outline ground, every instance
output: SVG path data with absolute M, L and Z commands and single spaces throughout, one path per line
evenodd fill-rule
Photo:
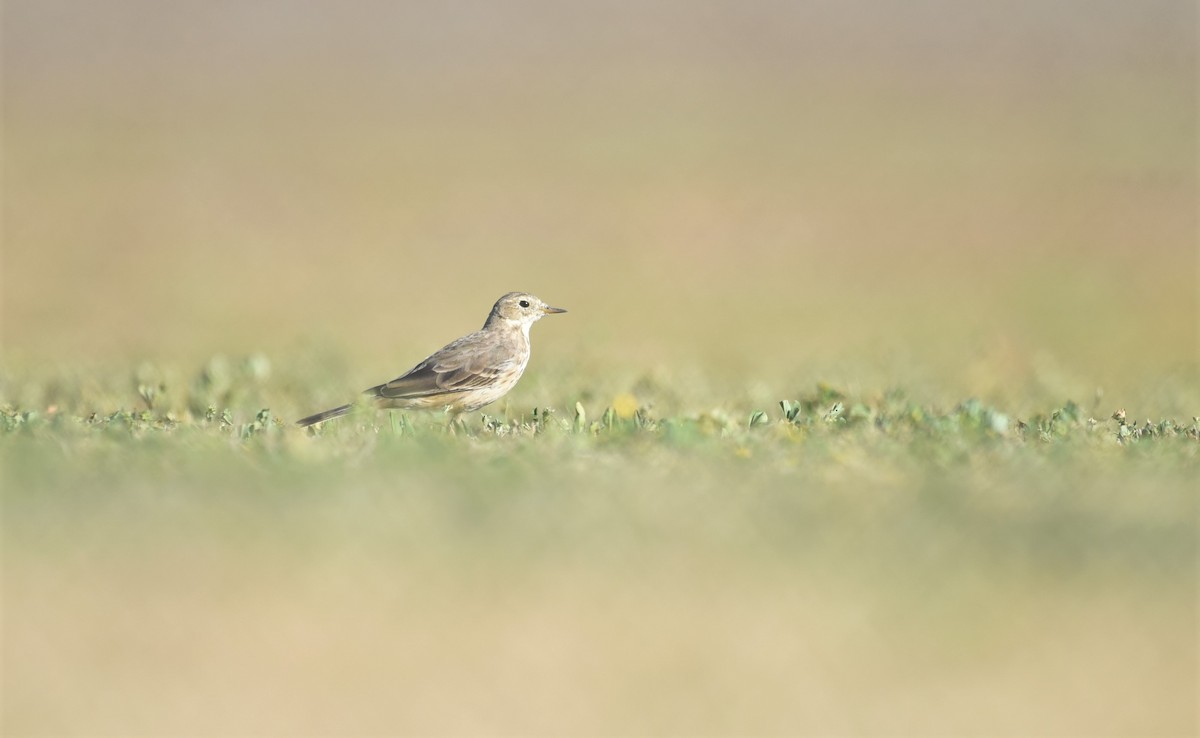
M 14 733 L 330 733 L 820 733 L 1185 734 L 1194 724 L 1198 427 L 1195 418 L 1137 420 L 1070 401 L 1025 417 L 975 400 L 925 406 L 897 389 L 859 396 L 817 383 L 775 404 L 712 403 L 681 385 L 658 397 L 649 380 L 601 402 L 569 389 L 579 378 L 547 369 L 533 384 L 566 387 L 550 409 L 507 402 L 468 417 L 467 427 L 451 434 L 439 415 L 365 410 L 309 431 L 288 422 L 320 404 L 303 392 L 274 389 L 269 360 L 261 356 L 228 365 L 226 398 L 271 397 L 287 412 L 212 405 L 212 361 L 181 388 L 131 379 L 122 411 L 90 412 L 109 398 L 64 379 L 54 385 L 9 376 L 11 392 L 38 402 L 4 409 L 0 448 L 4 455 L 5 722 Z M 143 365 L 140 379 L 173 372 Z

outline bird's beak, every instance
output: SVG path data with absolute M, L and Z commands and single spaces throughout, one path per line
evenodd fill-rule
M 543 314 L 551 314 L 566 313 L 567 310 L 560 308 L 547 306 L 543 308 Z

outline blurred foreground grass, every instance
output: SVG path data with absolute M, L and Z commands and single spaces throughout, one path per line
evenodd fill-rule
M 817 384 L 791 390 L 645 380 L 625 386 L 551 366 L 453 437 L 438 416 L 362 412 L 309 433 L 285 422 L 322 406 L 333 374 L 274 378 L 264 357 L 194 371 L 148 366 L 55 382 L 7 372 L 0 432 L 4 471 L 4 717 L 6 734 L 795 734 L 1184 735 L 1195 731 L 1197 421 L 1193 418 L 1116 419 L 1092 397 L 1023 414 L 975 400 L 915 400 L 899 389 L 857 393 Z

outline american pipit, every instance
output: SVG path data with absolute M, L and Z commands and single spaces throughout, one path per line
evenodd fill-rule
M 563 309 L 548 306 L 540 299 L 527 293 L 511 292 L 500 298 L 493 307 L 482 329 L 453 341 L 395 379 L 364 391 L 380 408 L 398 408 L 445 409 L 454 416 L 479 409 L 499 399 L 512 389 L 521 377 L 530 357 L 530 327 L 546 314 L 565 313 Z M 309 416 L 297 421 L 299 426 L 307 426 L 350 413 L 352 403 Z

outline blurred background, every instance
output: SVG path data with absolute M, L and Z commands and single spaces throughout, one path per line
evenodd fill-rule
M 9 0 L 4 15 L 4 165 L 3 346 L 8 362 L 182 360 L 258 351 L 302 366 L 321 350 L 342 357 L 355 390 L 401 370 L 450 338 L 478 327 L 494 299 L 508 290 L 531 290 L 572 315 L 539 326 L 534 368 L 572 365 L 634 373 L 656 367 L 778 383 L 806 376 L 885 386 L 903 369 L 956 394 L 1042 393 L 1056 403 L 1104 389 L 1112 402 L 1134 399 L 1147 414 L 1192 414 L 1177 392 L 1153 391 L 1166 380 L 1190 385 L 1196 369 L 1196 29 L 1194 4 L 1186 0 L 1022 2 L 458 2 L 143 1 Z
M 9 735 L 1188 735 L 1196 733 L 1196 443 L 1184 430 L 1200 410 L 1197 376 L 1197 18 L 1192 0 L 606 1 L 5 0 L 3 11 L 3 318 L 0 405 L 3 500 L 3 729 Z M 549 403 L 569 422 L 577 400 L 593 422 L 620 396 L 670 421 L 654 432 L 483 431 L 448 441 L 439 429 L 411 434 L 382 414 L 308 433 L 250 420 L 300 417 L 395 375 L 448 340 L 480 326 L 494 299 L 509 290 L 528 290 L 571 313 L 538 324 L 530 373 L 494 414 L 516 420 Z M 779 399 L 833 400 L 897 409 L 897 430 L 777 422 Z M 1005 422 L 964 432 L 945 411 L 971 395 L 996 405 Z M 1176 419 L 1159 437 L 1117 445 L 1116 408 L 1131 418 Z M 1072 399 L 1061 437 L 1036 425 Z M 746 428 L 751 410 L 768 410 L 768 424 Z

